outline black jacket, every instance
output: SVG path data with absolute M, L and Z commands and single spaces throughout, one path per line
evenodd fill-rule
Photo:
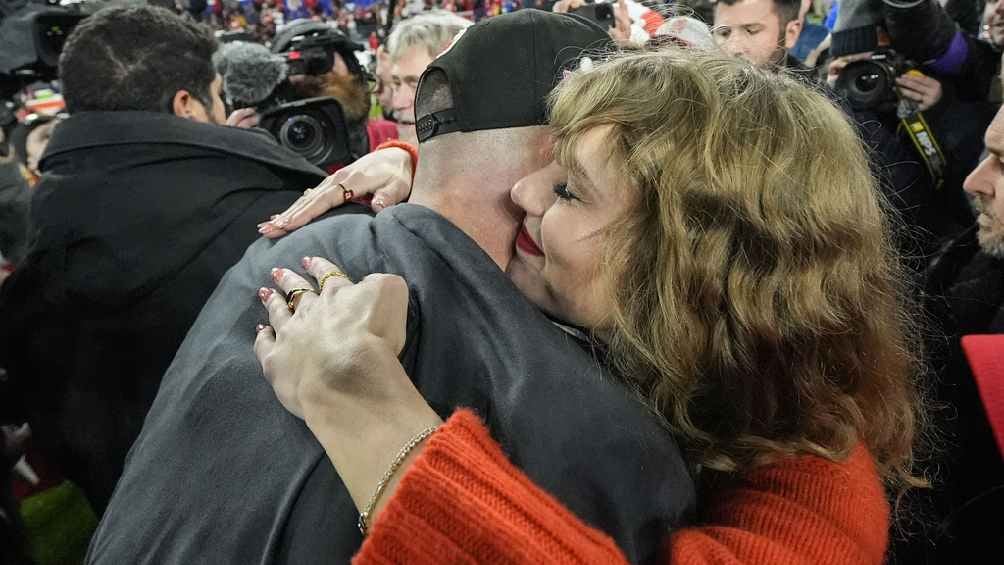
M 301 420 L 281 408 L 252 351 L 256 325 L 266 314 L 254 291 L 270 283 L 269 270 L 276 265 L 296 268 L 302 256 L 324 256 L 336 261 L 355 281 L 374 271 L 401 274 L 410 286 L 410 308 L 402 364 L 432 407 L 445 419 L 459 405 L 477 410 L 514 464 L 583 520 L 609 534 L 632 562 L 653 562 L 667 531 L 687 518 L 695 502 L 694 486 L 673 437 L 634 395 L 608 377 L 591 352 L 541 314 L 471 239 L 438 214 L 421 206 L 402 204 L 370 218 L 359 214 L 318 221 L 275 242 L 259 240 L 226 276 L 189 333 L 166 375 L 105 515 L 90 545 L 89 564 L 275 563 L 347 563 L 360 547 L 356 508 L 318 442 Z
M 138 433 L 163 375 L 188 329 L 223 274 L 257 237 L 256 224 L 288 206 L 305 188 L 317 185 L 324 173 L 257 132 L 196 123 L 165 114 L 134 112 L 76 114 L 57 127 L 42 163 L 44 175 L 31 204 L 32 244 L 26 261 L 5 284 L 0 295 L 0 364 L 10 371 L 9 389 L 0 395 L 5 419 L 31 421 L 35 442 L 67 476 L 81 486 L 100 514 L 107 502 L 129 448 Z
M 0 159 L 0 251 L 8 261 L 17 264 L 23 259 L 27 240 L 27 225 L 30 194 L 25 180 L 20 171 L 18 162 L 14 160 L 6 161 Z
M 956 562 L 991 563 L 1004 533 L 1004 519 L 999 511 L 1004 503 L 1004 463 L 996 443 L 971 370 L 960 344 L 963 335 L 1004 333 L 1004 261 L 981 252 L 976 240 L 974 227 L 961 235 L 938 255 L 927 275 L 924 306 L 933 327 L 927 342 L 927 352 L 932 371 L 930 417 L 941 436 L 940 450 L 921 467 L 933 478 L 933 488 L 928 491 L 917 491 L 908 496 L 906 507 L 929 526 L 912 540 L 894 539 L 894 564 L 924 565 Z

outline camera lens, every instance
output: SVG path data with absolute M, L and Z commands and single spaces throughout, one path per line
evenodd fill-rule
M 855 78 L 854 85 L 855 90 L 863 94 L 866 93 L 870 93 L 876 90 L 882 81 L 882 77 L 878 74 L 873 72 L 862 74 Z
M 298 121 L 291 125 L 288 132 L 288 138 L 292 147 L 298 148 L 309 147 L 312 141 L 317 135 L 315 128 L 309 123 L 305 121 Z
M 847 65 L 837 78 L 835 89 L 846 97 L 852 108 L 856 110 L 884 110 L 889 103 L 895 103 L 896 95 L 893 89 L 894 84 L 892 71 L 878 62 L 874 61 L 861 61 Z
M 281 144 L 301 155 L 309 161 L 313 162 L 318 158 L 323 156 L 327 150 L 326 136 L 323 125 L 315 118 L 309 115 L 302 114 L 289 117 L 280 129 L 278 137 Z

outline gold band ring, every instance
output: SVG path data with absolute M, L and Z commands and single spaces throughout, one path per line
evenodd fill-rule
M 309 288 L 298 288 L 290 290 L 285 294 L 287 306 L 290 312 L 293 313 L 298 305 L 301 295 L 308 292 L 314 292 L 314 290 Z
M 320 278 L 318 282 L 320 290 L 322 293 L 324 288 L 325 284 L 330 278 L 334 277 L 338 277 L 350 280 L 346 274 L 339 270 L 335 270 L 327 273 Z

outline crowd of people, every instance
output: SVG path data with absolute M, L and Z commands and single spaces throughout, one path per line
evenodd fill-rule
M 723 0 L 706 3 L 488 1 L 188 1 L 94 5 L 65 38 L 51 84 L 26 81 L 0 114 L 0 563 L 645 563 L 922 564 L 995 562 L 1004 522 L 1004 113 L 999 113 L 1004 3 L 967 0 Z

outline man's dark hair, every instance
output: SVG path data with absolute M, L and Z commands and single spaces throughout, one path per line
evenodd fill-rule
M 782 34 L 784 27 L 790 22 L 798 18 L 801 7 L 801 0 L 773 0 L 774 7 L 778 15 Z M 717 0 L 729 6 L 732 6 L 743 0 Z
M 108 8 L 99 11 L 82 22 L 69 36 L 59 62 L 59 72 L 66 106 L 70 113 L 85 111 L 129 111 L 172 112 L 172 100 L 177 91 L 186 90 L 209 109 L 212 105 L 210 86 L 216 75 L 211 58 L 218 45 L 209 28 L 188 21 L 162 8 L 141 6 Z

